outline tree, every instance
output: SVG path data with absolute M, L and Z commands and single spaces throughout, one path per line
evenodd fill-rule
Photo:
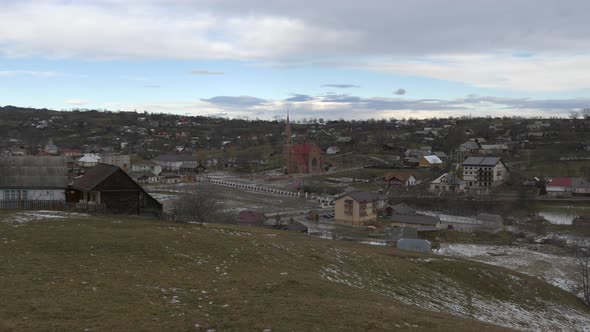
M 173 203 L 171 214 L 173 220 L 180 222 L 194 222 L 202 224 L 205 222 L 216 223 L 227 223 L 230 219 L 228 215 L 223 212 L 222 206 L 219 202 L 213 195 L 213 189 L 211 185 L 199 184 L 194 192 L 186 193 L 176 199 Z

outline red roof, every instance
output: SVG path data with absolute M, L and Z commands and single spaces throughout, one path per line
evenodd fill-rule
M 547 185 L 547 186 L 560 187 L 571 187 L 572 185 L 572 178 L 568 177 L 556 177 L 558 178 L 553 178 Z

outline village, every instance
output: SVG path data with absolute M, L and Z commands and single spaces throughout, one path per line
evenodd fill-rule
M 68 214 L 130 216 L 181 223 L 238 225 L 245 231 L 252 228 L 284 230 L 329 240 L 353 242 L 371 246 L 392 247 L 406 251 L 463 258 L 500 266 L 540 278 L 582 298 L 571 248 L 589 246 L 590 206 L 590 154 L 583 139 L 590 131 L 587 119 L 453 119 L 394 121 L 378 124 L 335 123 L 342 129 L 340 136 L 326 121 L 309 123 L 291 122 L 287 113 L 286 120 L 273 122 L 272 140 L 258 145 L 241 147 L 224 136 L 219 142 L 200 145 L 199 124 L 181 117 L 164 131 L 124 126 L 116 140 L 117 146 L 94 143 L 72 146 L 67 138 L 47 136 L 47 143 L 32 148 L 19 139 L 9 139 L 0 157 L 0 208 L 17 214 L 11 220 L 26 220 L 27 211 L 36 211 L 40 219 L 51 211 Z M 121 142 L 126 132 L 139 133 L 145 142 L 171 142 L 152 150 L 130 150 L 131 142 Z M 383 139 L 354 134 L 353 126 L 389 126 Z M 53 115 L 48 121 L 32 119 L 27 130 L 43 131 L 60 120 Z M 572 140 L 564 143 L 564 151 L 555 151 L 556 140 L 572 131 L 578 132 Z M 457 123 L 475 121 L 485 130 L 477 132 Z M 543 167 L 538 164 L 547 163 L 546 154 L 553 156 L 553 166 Z M 454 135 L 458 144 L 448 147 L 444 142 Z M 137 113 L 139 123 L 149 121 Z

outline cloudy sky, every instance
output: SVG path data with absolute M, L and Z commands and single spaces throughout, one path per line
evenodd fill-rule
M 62 109 L 81 108 L 99 108 L 270 119 L 283 116 L 288 108 L 296 118 L 311 117 L 358 119 L 474 115 L 566 116 L 573 110 L 590 107 L 590 19 L 590 0 L 517 0 L 513 1 L 481 0 L 313 0 L 93 0 L 79 1 L 57 0 L 0 0 L 0 104 Z

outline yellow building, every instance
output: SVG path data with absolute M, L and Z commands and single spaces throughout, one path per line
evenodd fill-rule
M 380 198 L 379 195 L 368 192 L 355 192 L 351 193 L 348 193 L 335 200 L 335 220 L 337 223 L 358 226 L 367 224 L 371 222 L 377 221 L 377 217 L 379 206 L 379 202 Z

